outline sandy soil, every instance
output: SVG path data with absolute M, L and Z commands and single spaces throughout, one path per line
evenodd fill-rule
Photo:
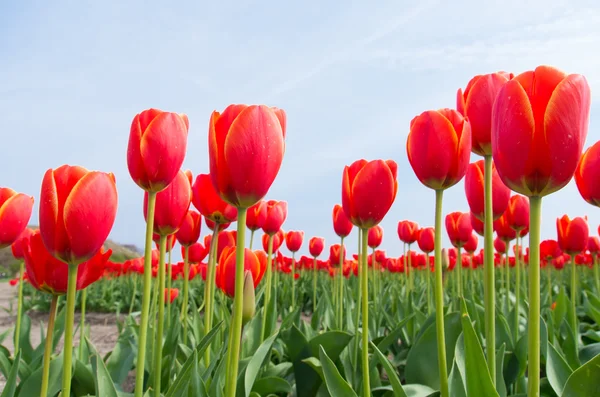
M 116 316 L 112 314 L 86 313 L 86 322 L 90 327 L 90 334 L 91 340 L 99 353 L 103 356 L 115 346 L 118 335 L 118 330 L 116 324 Z M 16 298 L 17 288 L 11 286 L 3 281 L 0 285 L 0 333 L 15 326 L 17 302 Z M 32 327 L 30 335 L 33 348 L 39 345 L 40 341 L 40 332 L 39 328 L 41 324 L 46 329 L 48 313 L 32 312 L 28 313 L 32 320 Z M 4 340 L 3 345 L 9 349 L 12 353 L 13 347 L 12 333 Z M 0 391 L 4 389 L 5 380 L 0 373 Z M 62 337 L 58 344 L 56 352 L 62 349 L 63 342 Z M 78 346 L 79 338 L 78 331 L 74 337 L 74 343 Z M 79 324 L 79 314 L 76 314 L 74 323 Z M 11 300 L 13 313 L 6 312 L 10 307 Z

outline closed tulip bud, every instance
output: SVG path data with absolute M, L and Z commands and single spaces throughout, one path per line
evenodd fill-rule
M 197 242 L 200 236 L 202 220 L 201 215 L 197 212 L 192 210 L 188 210 L 180 227 L 176 234 L 176 237 L 179 243 L 183 246 L 189 246 Z
M 297 252 L 301 247 L 303 242 L 304 232 L 302 231 L 288 231 L 285 236 L 286 245 L 288 250 L 291 252 Z
M 189 123 L 187 115 L 161 111 L 156 109 L 148 109 L 135 116 L 131 126 L 127 154 L 127 162 L 130 174 L 135 183 L 147 192 L 158 192 L 166 188 L 174 180 L 182 165 L 186 154 Z
M 118 199 L 114 174 L 94 171 L 89 171 L 82 167 L 65 165 L 54 170 L 50 169 L 45 174 L 41 186 L 39 217 L 40 225 L 40 232 L 45 245 L 49 252 L 58 259 L 71 264 L 79 264 L 91 258 L 99 251 L 109 235 L 116 217 Z
M 192 188 L 193 193 L 192 202 L 198 211 L 205 217 L 208 226 L 209 221 L 216 222 L 220 224 L 228 224 L 237 220 L 237 208 L 226 203 L 219 195 L 213 186 L 211 176 L 207 174 L 201 174 L 197 176 Z
M 448 250 L 445 248 L 443 248 L 442 251 L 442 264 L 441 262 L 442 268 L 446 269 L 450 267 L 450 262 Z
M 172 182 L 168 187 L 157 194 L 156 199 L 154 221 L 154 233 L 164 236 L 170 235 L 176 233 L 182 224 L 188 212 L 192 197 L 191 186 L 188 178 L 183 171 L 180 171 Z M 147 218 L 147 213 L 148 193 L 146 192 L 144 196 L 144 203 L 143 207 L 144 213 L 144 217 Z
M 353 225 L 346 215 L 341 205 L 337 204 L 333 206 L 333 224 L 335 233 L 340 237 L 343 238 L 347 237 L 352 231 Z
M 179 295 L 179 289 L 177 288 L 165 288 L 164 292 L 165 296 L 165 300 L 168 304 L 172 304 Z
M 558 190 L 565 186 L 573 176 L 579 161 L 587 134 L 591 101 L 590 88 L 584 76 L 574 74 L 568 75 L 552 67 L 541 66 L 532 71 L 524 72 L 506 83 L 500 90 L 494 103 L 492 114 L 492 146 L 493 158 L 501 178 L 510 189 L 530 197 L 534 196 L 542 197 Z
M 600 185 L 596 182 L 600 180 L 600 141 L 589 148 L 583 155 L 580 160 L 575 173 L 575 180 L 579 191 L 584 200 L 595 206 L 600 207 Z
M 15 242 L 26 228 L 30 218 L 34 201 L 33 197 L 28 196 L 24 194 L 16 192 L 9 188 L 0 188 L 0 249 L 7 247 Z
M 310 239 L 309 244 L 309 249 L 310 255 L 316 258 L 316 257 L 320 256 L 324 248 L 324 244 L 325 242 L 324 238 L 318 237 L 314 237 Z
M 247 212 L 246 225 L 251 231 L 255 231 L 262 228 L 266 220 L 267 216 L 267 203 L 261 200 L 257 203 L 249 208 Z
M 286 114 L 283 110 L 262 105 L 230 105 L 221 113 L 215 111 L 211 116 L 209 127 L 209 158 L 212 181 L 215 188 L 221 197 L 230 204 L 237 207 L 247 208 L 255 204 L 266 195 L 280 169 L 285 149 Z
M 470 215 L 469 213 L 453 212 L 447 215 L 445 219 L 445 225 L 450 240 L 453 246 L 457 247 L 461 247 L 468 242 L 473 232 L 473 227 L 471 223 Z
M 383 236 L 383 229 L 381 226 L 377 225 L 369 229 L 368 234 L 368 246 L 373 249 L 374 249 L 380 246 L 382 242 Z
M 572 256 L 585 251 L 587 247 L 587 242 L 589 235 L 589 230 L 587 222 L 587 218 L 576 217 L 571 220 L 566 214 L 562 217 L 557 219 L 557 223 L 558 245 L 562 251 Z
M 434 251 L 435 231 L 433 227 L 428 227 L 420 230 L 417 242 L 420 249 L 424 252 L 428 254 Z
M 254 317 L 256 305 L 255 302 L 255 289 L 253 277 L 252 272 L 247 269 L 244 274 L 243 302 L 242 309 L 242 325 L 244 325 L 250 321 Z
M 411 221 L 406 220 L 398 222 L 398 235 L 401 241 L 407 244 L 411 244 L 417 241 L 418 237 L 419 227 L 417 223 Z
M 262 227 L 264 232 L 269 235 L 273 235 L 279 232 L 281 228 L 287 217 L 288 210 L 287 201 L 280 201 L 270 200 L 266 202 L 266 218 L 264 222 Z
M 471 211 L 479 220 L 484 221 L 484 209 L 485 205 L 484 196 L 484 161 L 481 160 L 469 165 L 466 175 L 465 182 L 465 191 L 467 199 Z M 494 165 L 492 163 L 492 205 L 493 219 L 496 220 L 505 212 L 508 207 L 510 196 L 510 189 L 506 187 L 500 178 Z
M 364 160 L 359 160 L 344 168 L 342 184 L 342 206 L 346 215 L 354 225 L 364 229 L 368 229 L 380 223 L 391 207 L 395 199 L 398 186 L 397 179 L 397 164 L 391 160 L 376 160 L 368 162 Z
M 464 177 L 470 159 L 471 139 L 471 128 L 469 122 L 459 113 L 451 109 L 442 109 L 437 111 L 427 111 L 416 117 L 411 121 L 407 144 L 407 152 L 409 161 L 418 179 L 426 186 L 435 190 L 446 189 L 456 184 Z

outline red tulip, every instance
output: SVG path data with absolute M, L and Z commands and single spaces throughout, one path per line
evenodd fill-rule
M 335 233 L 342 238 L 346 237 L 351 233 L 353 226 L 352 222 L 348 218 L 345 213 L 341 205 L 335 204 L 333 208 L 333 224 Z
M 216 223 L 211 220 L 210 219 L 205 217 L 204 219 L 205 221 L 206 226 L 212 231 L 214 232 L 216 227 Z M 222 223 L 224 224 L 219 223 L 218 232 L 228 229 L 230 225 L 230 223 Z
M 346 257 L 346 250 L 345 246 L 341 246 L 340 244 L 334 244 L 330 246 L 330 252 L 329 261 L 332 267 L 336 267 L 339 266 L 340 260 L 340 254 L 342 257 L 342 261 L 344 261 Z
M 297 252 L 301 248 L 303 240 L 304 235 L 304 231 L 288 231 L 285 236 L 286 245 L 288 250 L 291 252 Z
M 464 94 L 460 88 L 457 93 L 457 110 L 464 116 L 468 118 L 471 125 L 472 135 L 472 151 L 477 154 L 483 156 L 492 154 L 491 137 L 492 108 L 497 94 L 505 83 L 515 76 L 511 73 L 502 72 L 492 73 L 493 74 L 479 75 L 472 78 L 465 89 Z
M 229 105 L 222 114 L 215 111 L 211 116 L 209 128 L 209 158 L 212 181 L 215 188 L 221 197 L 228 203 L 237 207 L 247 208 L 255 204 L 266 195 L 280 169 L 285 149 L 286 114 L 283 110 L 262 105 Z
M 508 217 L 506 211 L 505 214 L 495 221 L 493 225 L 494 229 L 497 234 L 498 238 L 504 241 L 511 241 L 515 239 L 517 235 L 516 231 L 512 228 L 508 221 Z
M 492 145 L 493 157 L 502 180 L 510 189 L 527 196 L 544 196 L 560 189 L 566 185 L 572 177 L 579 161 L 588 129 L 591 96 L 589 85 L 584 77 L 576 74 L 568 75 L 552 67 L 541 66 L 532 71 L 523 73 L 506 83 L 499 92 L 493 107 L 492 120 Z
M 466 244 L 473 234 L 473 227 L 471 223 L 470 214 L 468 213 L 456 212 L 448 213 L 445 219 L 445 225 L 450 240 L 453 246 L 457 247 L 461 247 Z
M 285 239 L 285 234 L 281 228 L 278 232 L 273 235 L 273 252 L 278 252 Z
M 199 263 L 203 261 L 207 257 L 209 249 L 207 245 L 206 248 L 204 245 L 198 242 L 193 244 L 189 246 L 188 253 L 188 261 L 191 263 Z M 184 254 L 182 251 L 182 257 Z M 183 252 L 183 246 L 182 249 Z
M 529 229 L 530 213 L 529 203 L 529 199 L 525 196 L 518 195 L 514 195 L 510 198 L 508 207 L 506 212 L 507 220 L 511 228 L 519 232 Z
M 501 239 L 497 237 L 497 238 L 494 239 L 494 247 L 497 253 L 503 254 L 507 252 L 507 246 L 504 240 Z
M 165 236 L 173 234 L 177 232 L 182 224 L 188 212 L 192 197 L 191 186 L 190 182 L 184 172 L 180 171 L 170 185 L 165 189 L 158 193 L 156 199 L 154 222 L 154 233 Z M 144 217 L 147 218 L 147 211 L 148 193 L 146 192 L 144 196 L 144 206 L 143 204 Z
M 368 234 L 368 246 L 373 249 L 374 249 L 380 246 L 382 242 L 383 236 L 383 229 L 381 226 L 377 225 L 369 229 Z
M 346 215 L 354 225 L 364 229 L 368 229 L 380 223 L 391 207 L 395 199 L 398 186 L 397 179 L 397 164 L 391 160 L 376 160 L 369 162 L 365 160 L 358 160 L 350 166 L 346 166 L 343 173 L 342 190 L 342 206 Z
M 207 221 L 217 222 L 220 224 L 228 224 L 237 220 L 237 209 L 223 201 L 213 186 L 211 177 L 207 174 L 199 174 L 196 179 L 192 187 L 192 203 L 201 214 L 205 217 L 207 225 L 210 223 Z
M 418 237 L 419 227 L 417 223 L 411 221 L 406 220 L 398 222 L 398 234 L 401 241 L 407 244 L 411 244 L 417 241 Z
M 33 197 L 17 192 L 9 188 L 0 188 L 0 249 L 9 246 L 15 242 L 26 228 L 30 218 L 34 201 Z
M 223 231 L 218 234 L 217 249 L 217 254 L 216 258 L 220 258 L 223 251 L 228 247 L 234 247 L 236 243 L 236 239 L 237 233 L 232 231 Z M 205 247 L 210 247 L 211 240 L 213 235 L 207 235 L 204 239 L 204 243 Z
M 589 203 L 596 206 L 600 206 L 600 186 L 597 182 L 600 178 L 600 141 L 586 150 L 578 164 L 575 174 L 575 180 L 579 191 L 582 197 Z
M 201 215 L 197 212 L 192 210 L 188 210 L 180 227 L 176 234 L 177 241 L 183 246 L 187 246 L 188 247 L 197 242 L 200 236 L 201 230 L 202 219 Z
M 596 255 L 600 252 L 600 239 L 596 236 L 590 236 L 588 239 L 587 249 L 591 254 Z
M 262 227 L 264 232 L 269 235 L 273 235 L 279 232 L 281 228 L 287 217 L 288 208 L 286 201 L 281 201 L 269 200 L 266 204 L 267 209 L 267 213 L 265 221 Z
M 587 219 L 577 217 L 570 220 L 568 216 L 564 215 L 563 217 L 557 219 L 557 224 L 558 244 L 561 250 L 572 256 L 585 251 L 587 247 L 587 242 L 589 235 L 589 231 L 587 221 Z
M 82 167 L 65 165 L 54 170 L 50 169 L 45 173 L 42 183 L 40 199 L 39 219 L 41 236 L 48 251 L 58 259 L 71 264 L 79 264 L 91 258 L 99 251 L 109 235 L 116 217 L 117 207 L 117 192 L 114 174 L 94 171 L 89 171 Z
M 478 243 L 478 238 L 476 233 L 472 232 L 470 236 L 468 241 L 464 244 L 463 248 L 466 252 L 470 253 L 474 253 L 477 249 Z
M 261 200 L 257 203 L 249 208 L 247 212 L 246 225 L 251 231 L 255 231 L 263 227 L 267 217 L 268 208 L 266 202 Z
M 471 223 L 473 227 L 473 230 L 478 234 L 483 237 L 484 235 L 484 222 L 479 219 L 471 212 L 470 215 Z
M 433 227 L 428 227 L 420 230 L 417 242 L 420 249 L 424 252 L 428 254 L 435 250 L 434 249 L 435 231 Z
M 471 128 L 469 122 L 459 113 L 451 109 L 442 109 L 438 111 L 427 111 L 416 117 L 411 121 L 407 144 L 407 152 L 409 161 L 418 179 L 427 187 L 437 190 L 449 188 L 459 182 L 464 176 L 469 163 L 471 143 Z
M 171 235 L 166 236 L 166 250 L 168 251 L 172 250 L 177 240 L 175 234 L 171 234 Z M 159 247 L 160 241 L 160 235 L 156 233 L 153 233 L 153 241 L 155 242 L 157 251 L 160 250 L 160 245 Z
M 310 255 L 316 258 L 316 257 L 320 256 L 324 248 L 324 244 L 325 242 L 324 238 L 320 237 L 314 237 L 310 239 L 309 244 L 309 249 Z
M 32 234 L 28 240 L 24 251 L 25 257 L 25 266 L 29 281 L 36 289 L 55 295 L 61 295 L 67 293 L 68 273 L 68 265 L 64 262 L 57 259 L 47 250 L 40 231 L 36 230 Z M 92 258 L 78 265 L 77 270 L 77 290 L 83 289 L 100 279 L 104 273 L 105 267 L 108 260 L 112 253 L 111 249 L 105 252 L 99 251 Z
M 466 175 L 465 182 L 465 191 L 468 203 L 472 213 L 479 219 L 483 221 L 484 217 L 484 209 L 485 205 L 484 196 L 484 161 L 480 160 L 469 165 Z M 492 192 L 493 220 L 498 219 L 506 210 L 508 206 L 510 197 L 510 189 L 503 184 L 494 165 L 492 163 Z
M 179 289 L 177 288 L 165 288 L 164 292 L 165 296 L 165 301 L 170 304 L 172 304 L 178 296 L 179 294 Z
M 29 228 L 25 228 L 23 232 L 19 236 L 11 246 L 11 250 L 14 258 L 17 259 L 24 259 L 24 252 L 28 243 L 29 238 L 33 234 L 33 230 Z
M 127 154 L 127 162 L 130 174 L 135 183 L 143 189 L 152 192 L 158 192 L 166 188 L 173 181 L 181 167 L 186 154 L 189 123 L 187 115 L 161 111 L 156 109 L 148 109 L 135 116 L 131 126 Z
M 219 265 L 216 269 L 216 284 L 225 294 L 231 297 L 235 297 L 235 273 L 236 265 L 235 246 L 231 246 L 224 249 L 219 258 Z M 266 266 L 267 259 L 266 254 L 262 251 L 255 251 L 245 248 L 244 259 L 244 271 L 251 271 L 255 289 L 260 282 L 264 273 Z

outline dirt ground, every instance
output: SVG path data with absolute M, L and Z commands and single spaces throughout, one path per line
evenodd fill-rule
M 90 334 L 91 340 L 99 353 L 103 356 L 115 346 L 118 336 L 118 330 L 116 324 L 116 318 L 115 314 L 86 313 L 86 322 L 90 327 Z M 7 282 L 0 282 L 0 334 L 7 329 L 14 327 L 16 319 L 17 301 L 16 297 L 17 291 L 17 287 L 11 287 Z M 46 313 L 30 312 L 29 314 L 32 320 L 32 327 L 30 335 L 33 348 L 39 345 L 40 341 L 40 327 L 42 323 L 45 332 L 48 314 Z M 2 343 L 8 350 L 12 352 L 14 347 L 11 333 Z M 0 373 L 0 391 L 4 389 L 5 380 Z M 79 338 L 78 331 L 74 337 L 74 344 L 78 346 Z M 62 349 L 63 341 L 61 337 L 56 352 Z M 77 313 L 75 317 L 75 323 L 79 324 L 79 314 Z M 12 313 L 8 312 L 11 306 L 12 301 Z

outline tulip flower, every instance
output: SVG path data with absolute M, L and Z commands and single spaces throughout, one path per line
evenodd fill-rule
M 446 229 L 450 240 L 453 246 L 457 248 L 457 258 L 462 258 L 461 249 L 469 240 L 473 234 L 473 227 L 471 223 L 470 213 L 452 212 L 446 216 L 445 221 Z M 462 287 L 462 262 L 457 268 L 457 287 L 459 296 L 463 296 Z
M 280 231 L 281 228 L 287 217 L 288 208 L 287 206 L 287 202 L 281 201 L 270 200 L 266 202 L 267 206 L 267 215 L 262 227 L 264 232 L 268 235 L 273 235 Z
M 261 229 L 266 221 L 268 209 L 266 202 L 261 200 L 257 203 L 249 208 L 247 213 L 246 226 L 251 230 L 250 245 L 250 249 L 252 249 L 253 237 L 255 231 Z
M 485 202 L 484 197 L 484 159 L 469 165 L 465 179 L 465 191 L 468 203 L 471 211 L 479 220 L 484 221 Z M 493 220 L 498 219 L 506 210 L 508 206 L 510 197 L 510 189 L 504 185 L 492 162 L 492 206 Z
M 304 231 L 288 231 L 285 236 L 286 245 L 289 251 L 292 252 L 292 274 L 296 275 L 296 267 L 295 254 L 301 247 L 303 241 Z M 294 310 L 295 308 L 295 297 L 296 299 L 295 290 L 295 276 L 292 279 L 292 302 L 291 309 Z
M 442 205 L 443 191 L 459 182 L 465 175 L 470 158 L 471 128 L 469 122 L 459 113 L 450 109 L 442 109 L 437 111 L 426 111 L 412 120 L 406 146 L 409 161 L 418 179 L 426 186 L 436 191 L 435 254 L 435 288 L 436 320 L 438 348 L 438 362 L 441 382 L 440 389 L 442 397 L 448 397 L 448 388 L 445 345 L 443 309 L 442 250 L 441 252 Z
M 148 109 L 135 116 L 131 126 L 127 154 L 127 162 L 130 174 L 135 183 L 147 192 L 158 192 L 166 188 L 173 180 L 181 168 L 186 152 L 189 121 L 186 115 L 163 111 L 156 109 Z
M 234 298 L 237 292 L 235 287 L 236 265 L 236 247 L 227 247 L 222 253 L 218 262 L 216 282 L 218 287 L 229 297 Z M 244 251 L 244 269 L 251 272 L 254 285 L 255 289 L 262 279 L 266 265 L 266 254 L 262 251 L 252 251 L 246 248 Z
M 333 206 L 333 224 L 335 233 L 342 239 L 346 237 L 351 233 L 353 226 L 352 224 L 346 215 L 341 205 L 337 204 Z
M 19 286 L 18 291 L 18 298 L 17 317 L 14 336 L 15 350 L 16 354 L 19 352 L 21 323 L 22 321 L 23 299 L 23 282 L 25 270 L 24 265 L 25 251 L 29 242 L 29 238 L 33 234 L 33 230 L 26 227 L 16 240 L 12 243 L 11 248 L 12 253 L 15 258 L 20 260 L 19 272 L 19 276 L 16 280 Z
M 383 237 L 383 229 L 381 226 L 377 225 L 369 229 L 368 234 L 368 244 L 369 248 L 372 248 L 373 250 L 377 248 L 381 245 Z
M 539 340 L 540 287 L 539 256 L 541 198 L 559 190 L 566 185 L 573 176 L 580 159 L 588 128 L 591 98 L 590 89 L 585 77 L 576 74 L 568 75 L 552 67 L 541 66 L 532 71 L 524 72 L 508 82 L 500 89 L 493 106 L 492 117 L 492 155 L 501 179 L 509 188 L 530 198 L 530 245 L 531 249 L 529 303 L 529 340 Z M 529 343 L 528 374 L 530 374 L 528 388 L 530 396 L 539 396 L 540 382 L 540 343 Z
M 404 252 L 403 253 L 403 264 L 407 275 L 408 281 L 407 279 L 406 298 L 408 299 L 413 282 L 412 277 L 410 247 L 418 238 L 419 227 L 417 223 L 406 220 L 398 222 L 397 232 L 400 239 L 403 243 Z
M 596 183 L 600 178 L 600 141 L 597 142 L 585 151 L 580 160 L 574 175 L 577 187 L 584 200 L 595 206 L 600 207 L 600 186 Z
M 164 291 L 164 300 L 170 304 L 172 304 L 179 295 L 179 289 L 177 288 L 165 288 Z
M 321 237 L 312 237 L 309 242 L 309 250 L 310 254 L 313 258 L 313 263 L 312 267 L 313 273 L 313 313 L 317 312 L 316 311 L 316 305 L 317 283 L 317 257 L 320 256 L 324 248 L 325 240 Z
M 34 201 L 33 197 L 17 192 L 9 188 L 0 188 L 0 249 L 7 247 L 15 242 L 26 228 L 30 218 Z
M 285 149 L 286 115 L 283 110 L 262 105 L 230 105 L 221 113 L 213 111 L 209 125 L 209 155 L 210 173 L 213 185 L 221 198 L 238 209 L 237 257 L 240 263 L 243 259 L 247 209 L 261 200 L 268 192 L 280 169 Z M 239 265 L 236 272 L 236 289 L 230 331 L 231 348 L 228 352 L 225 397 L 235 397 L 235 383 L 238 373 L 239 356 L 243 308 L 243 297 L 244 269 Z
M 398 187 L 397 178 L 397 164 L 391 160 L 376 160 L 368 162 L 362 159 L 344 168 L 342 183 L 342 205 L 344 212 L 353 224 L 361 229 L 362 237 L 361 248 L 362 264 L 360 274 L 360 280 L 362 299 L 362 318 L 363 324 L 368 324 L 368 299 L 367 258 L 368 229 L 380 223 L 391 207 L 395 199 Z M 370 389 L 368 355 L 368 332 L 362 332 L 362 347 L 363 383 L 365 395 L 370 394 Z
M 588 250 L 592 256 L 593 261 L 593 265 L 594 277 L 596 286 L 596 290 L 600 292 L 600 271 L 598 261 L 598 256 L 600 252 L 600 239 L 596 236 L 590 236 L 588 240 Z

